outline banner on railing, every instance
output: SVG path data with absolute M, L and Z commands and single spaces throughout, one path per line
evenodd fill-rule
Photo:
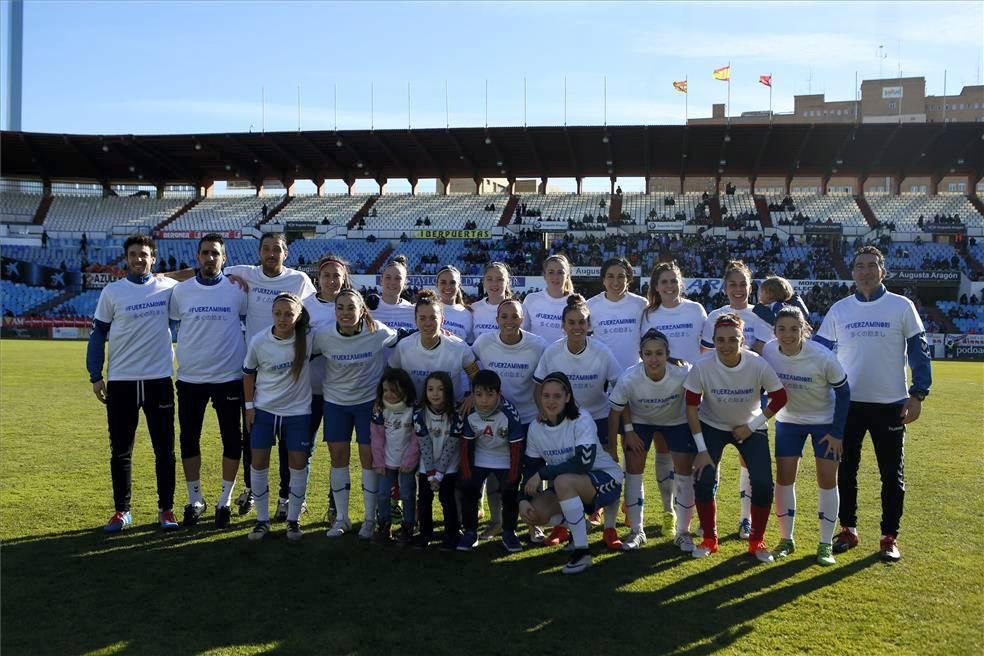
M 920 283 L 951 284 L 955 285 L 959 284 L 961 275 L 959 271 L 920 271 L 908 270 L 906 271 L 890 271 L 886 283 L 889 284 Z
M 88 272 L 83 274 L 83 285 L 85 289 L 100 289 L 117 280 L 125 276 L 121 270 L 117 272 L 108 272 L 90 273 Z
M 488 229 L 458 230 L 442 229 L 425 229 L 413 231 L 413 238 L 418 239 L 446 239 L 459 240 L 482 239 L 492 239 L 492 231 Z
M 154 237 L 158 239 L 199 239 L 208 234 L 216 233 L 225 239 L 238 239 L 242 238 L 242 233 L 240 230 L 224 231 L 191 231 L 169 230 L 158 230 L 154 232 Z

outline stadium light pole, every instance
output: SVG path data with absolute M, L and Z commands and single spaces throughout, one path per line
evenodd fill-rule
M 9 10 L 8 37 L 7 102 L 7 129 L 13 131 L 20 131 L 22 127 L 22 83 L 23 61 L 23 0 L 11 0 Z
M 449 115 L 448 92 L 448 83 L 445 79 L 444 88 L 445 109 L 446 117 L 446 129 L 449 129 Z

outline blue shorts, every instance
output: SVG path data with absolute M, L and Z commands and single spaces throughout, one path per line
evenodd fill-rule
M 776 421 L 775 426 L 775 447 L 774 452 L 776 457 L 798 457 L 802 455 L 807 436 L 811 436 L 814 453 L 817 459 L 823 459 L 834 460 L 833 454 L 827 455 L 828 447 L 826 443 L 821 444 L 820 440 L 832 430 L 832 424 L 816 425 L 804 425 Z
M 356 442 L 361 445 L 367 445 L 371 444 L 370 429 L 370 423 L 374 401 L 370 401 L 360 404 L 345 407 L 325 400 L 324 405 L 324 442 L 350 442 L 353 429 L 356 434 Z
M 608 418 L 594 420 L 596 424 L 597 433 L 600 443 L 604 446 L 608 444 Z
M 641 424 L 634 424 L 635 431 L 643 442 L 647 453 L 652 443 L 655 432 L 660 432 L 671 452 L 696 454 L 696 446 L 688 425 L 684 424 L 673 426 L 661 426 Z
M 286 443 L 288 451 L 300 451 L 305 453 L 309 452 L 313 443 L 313 437 L 310 430 L 310 415 L 279 416 L 257 408 L 255 412 L 255 420 L 250 432 L 250 446 L 254 449 L 268 449 L 274 446 L 278 437 Z
M 596 495 L 590 504 L 585 504 L 585 509 L 587 513 L 593 513 L 596 509 L 603 508 L 620 499 L 622 488 L 622 483 L 617 481 L 609 474 L 601 470 L 593 470 L 587 473 L 596 491 Z

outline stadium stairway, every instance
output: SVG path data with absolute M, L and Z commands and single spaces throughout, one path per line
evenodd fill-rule
M 42 198 L 41 202 L 40 202 L 33 218 L 33 225 L 42 225 L 54 200 L 53 196 L 49 195 Z
M 363 205 L 353 216 L 347 224 L 348 229 L 354 229 L 358 224 L 359 220 L 369 215 L 369 210 L 370 210 L 378 198 L 377 196 L 369 196 Z
M 621 224 L 622 202 L 623 199 L 621 194 L 615 194 L 610 196 L 609 209 L 609 218 L 608 225 L 611 227 L 616 227 Z
M 723 226 L 720 200 L 718 195 L 713 196 L 710 196 L 707 202 L 711 212 L 710 221 L 711 226 Z
M 972 253 L 971 253 L 966 248 L 958 252 L 967 263 L 972 270 L 981 275 L 984 275 L 984 264 L 977 260 Z
M 262 219 L 257 225 L 258 227 L 269 222 L 280 212 L 287 206 L 292 199 L 292 197 L 285 195 L 281 201 L 273 209 L 268 212 L 266 217 Z
M 497 225 L 500 227 L 507 227 L 510 223 L 515 213 L 515 209 L 519 202 L 519 197 L 515 195 L 511 195 L 503 209 L 502 214 Z
M 980 198 L 980 197 L 973 193 L 967 195 L 967 197 L 979 214 L 984 215 L 984 203 Z
M 378 273 L 380 270 L 389 259 L 394 251 L 393 245 L 388 245 L 371 264 L 368 268 L 367 273 L 372 274 Z
M 869 226 L 870 228 L 875 229 L 877 225 L 877 219 L 872 209 L 863 195 L 858 195 L 854 197 L 857 205 Z
M 154 230 L 161 230 L 181 216 L 189 211 L 199 204 L 201 199 L 196 199 L 191 200 L 179 209 L 167 219 L 156 226 L 155 226 Z
M 768 203 L 764 196 L 756 195 L 754 199 L 755 208 L 759 215 L 761 224 L 763 228 L 769 228 L 774 226 L 769 212 Z
M 952 321 L 946 313 L 942 312 L 935 302 L 923 303 L 922 307 L 925 311 L 928 318 L 932 320 L 943 328 L 943 332 L 948 333 L 958 333 L 962 332 Z

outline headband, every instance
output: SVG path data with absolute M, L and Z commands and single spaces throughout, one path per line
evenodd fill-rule
M 650 328 L 642 337 L 640 341 L 640 345 L 646 341 L 653 339 L 660 339 L 669 344 L 669 340 L 667 336 L 662 332 L 654 328 Z
M 461 280 L 461 273 L 457 268 L 452 265 L 445 265 L 437 272 L 436 277 L 439 277 L 442 273 L 447 272 L 451 272 L 454 279 L 460 284 Z
M 344 269 L 348 269 L 347 268 L 346 264 L 340 260 L 336 259 L 332 257 L 330 257 L 323 260 L 319 266 L 319 274 L 323 268 L 329 264 L 336 264 L 340 266 Z

